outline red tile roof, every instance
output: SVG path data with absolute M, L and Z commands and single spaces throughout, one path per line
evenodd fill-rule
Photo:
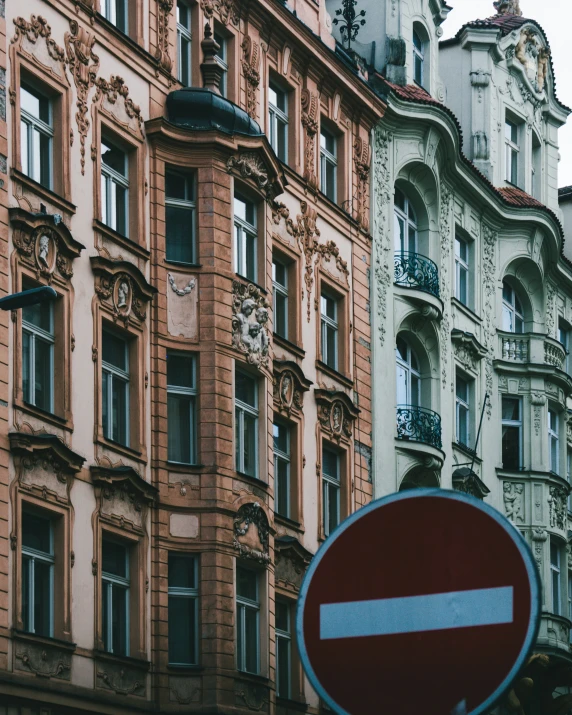
M 508 203 L 516 206 L 533 207 L 545 209 L 545 205 L 522 190 L 516 187 L 505 187 L 497 189 L 503 196 Z

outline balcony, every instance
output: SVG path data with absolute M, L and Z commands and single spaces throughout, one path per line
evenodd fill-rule
M 504 361 L 552 365 L 561 371 L 564 366 L 566 354 L 563 346 L 557 341 L 541 334 L 529 333 L 517 334 L 499 331 L 499 346 L 501 359 Z
M 433 261 L 426 257 L 416 253 L 402 252 L 394 254 L 394 282 L 400 286 L 417 289 L 439 298 L 439 282 L 438 267 Z
M 440 450 L 442 446 L 441 433 L 441 418 L 439 414 L 429 409 L 411 405 L 398 405 L 397 410 L 397 438 L 400 440 L 416 442 L 422 443 L 434 448 Z

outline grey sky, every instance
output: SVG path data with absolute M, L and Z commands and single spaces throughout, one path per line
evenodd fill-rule
M 555 70 L 557 95 L 560 101 L 572 108 L 572 73 L 570 69 L 570 36 L 569 29 L 572 18 L 572 3 L 568 0 L 520 0 L 520 6 L 524 16 L 536 20 L 545 31 L 551 48 L 553 64 Z M 483 19 L 495 14 L 492 0 L 447 0 L 453 8 L 443 26 L 444 33 L 443 39 L 452 37 L 464 23 L 477 19 Z M 572 185 L 572 114 L 566 125 L 559 133 L 559 142 L 561 159 L 559 167 L 559 186 Z

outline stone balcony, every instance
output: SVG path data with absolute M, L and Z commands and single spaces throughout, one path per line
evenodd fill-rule
M 498 331 L 499 343 L 499 359 L 507 362 L 541 364 L 549 365 L 560 370 L 564 368 L 566 355 L 564 347 L 556 340 L 545 335 L 536 333 L 512 333 L 504 331 Z

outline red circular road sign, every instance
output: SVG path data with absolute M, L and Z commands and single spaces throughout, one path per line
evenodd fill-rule
M 372 502 L 345 520 L 322 546 L 311 563 L 302 584 L 297 613 L 297 638 L 303 666 L 315 690 L 334 710 L 345 715 L 412 715 L 421 711 L 426 715 L 483 714 L 510 686 L 534 646 L 540 614 L 539 579 L 532 554 L 518 530 L 491 506 L 457 492 L 434 489 L 419 489 L 396 494 Z

